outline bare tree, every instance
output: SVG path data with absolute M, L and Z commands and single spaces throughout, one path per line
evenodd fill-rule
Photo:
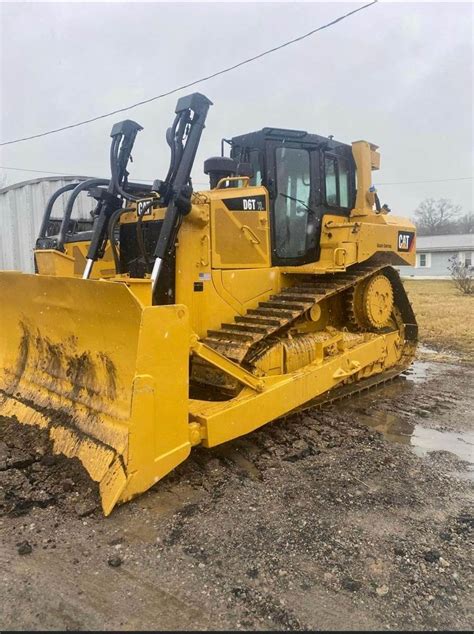
M 469 295 L 474 294 L 474 287 L 473 268 L 472 266 L 468 266 L 455 255 L 449 258 L 449 265 L 448 267 L 455 286 L 463 293 Z
M 474 233 L 474 212 L 469 212 L 460 218 L 456 224 L 459 233 L 470 234 Z
M 443 198 L 436 200 L 429 198 L 421 202 L 415 213 L 415 220 L 417 225 L 418 231 L 420 235 L 437 235 L 449 232 L 452 228 L 452 224 L 458 215 L 461 209 L 460 205 L 454 205 L 450 200 Z

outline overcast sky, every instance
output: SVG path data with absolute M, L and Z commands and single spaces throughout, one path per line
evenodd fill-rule
M 473 8 L 470 3 L 397 3 L 381 2 L 329 29 L 232 72 L 195 87 L 213 101 L 194 171 L 195 184 L 208 181 L 202 172 L 203 159 L 220 152 L 220 139 L 269 126 L 302 129 L 348 142 L 363 138 L 380 146 L 383 168 L 373 176 L 376 183 L 471 177 L 473 173 Z M 360 5 L 350 3 L 5 3 L 1 4 L 1 140 L 9 140 L 80 121 L 154 95 L 220 69 L 308 31 Z M 81 128 L 2 148 L 0 165 L 87 175 L 108 176 L 109 133 L 115 120 L 133 118 L 144 127 L 136 142 L 131 178 L 151 179 L 164 177 L 169 159 L 164 130 L 172 123 L 177 94 Z M 448 197 L 470 212 L 473 206 L 473 180 L 461 180 L 425 184 L 379 185 L 379 195 L 398 215 L 409 215 L 425 197 Z M 8 184 L 35 177 L 31 172 L 0 171 L 8 176 Z

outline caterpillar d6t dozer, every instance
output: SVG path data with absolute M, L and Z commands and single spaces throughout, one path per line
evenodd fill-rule
M 198 92 L 178 100 L 174 122 L 166 135 L 172 158 L 166 177 L 147 186 L 129 181 L 127 167 L 140 126 L 129 119 L 112 126 L 111 180 L 94 179 L 61 188 L 48 203 L 35 250 L 36 273 L 1 272 L 0 414 L 49 431 L 53 451 L 78 458 L 99 486 L 105 515 L 120 503 L 146 490 L 188 457 L 193 446 L 211 447 L 243 435 L 300 407 L 364 389 L 398 375 L 411 364 L 417 340 L 417 323 L 394 265 L 413 265 L 415 256 L 415 228 L 409 220 L 391 215 L 387 206 L 381 206 L 371 180 L 371 172 L 379 167 L 378 147 L 363 140 L 347 144 L 303 131 L 269 128 L 223 140 L 221 155 L 204 161 L 211 187 L 204 191 L 192 191 L 191 171 L 211 101 Z M 79 192 L 86 191 L 97 201 L 91 225 L 79 232 L 70 217 Z M 62 219 L 52 217 L 55 201 L 65 194 L 68 198 Z M 224 156 L 225 143 L 230 147 L 230 156 Z

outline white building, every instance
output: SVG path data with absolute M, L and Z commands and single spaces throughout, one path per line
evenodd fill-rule
M 474 234 L 452 234 L 448 235 L 424 236 L 417 236 L 416 241 L 416 267 L 399 267 L 402 277 L 444 278 L 446 279 L 450 278 L 449 265 L 449 259 L 456 256 L 465 266 L 472 267 L 474 262 Z
M 17 270 L 25 272 L 34 272 L 33 250 L 39 231 L 45 207 L 51 195 L 59 188 L 69 183 L 82 181 L 87 178 L 81 176 L 51 176 L 16 183 L 0 189 L 0 270 Z M 90 219 L 90 213 L 97 201 L 88 197 L 86 193 L 81 193 L 78 197 L 74 206 L 73 218 Z M 52 217 L 62 218 L 69 192 L 60 197 L 53 206 Z

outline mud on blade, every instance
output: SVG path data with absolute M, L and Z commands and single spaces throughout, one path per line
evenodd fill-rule
M 190 450 L 187 414 L 189 335 L 187 311 L 183 306 L 143 307 L 125 284 L 103 281 L 96 281 L 2 272 L 0 276 L 0 294 L 2 301 L 0 318 L 0 415 L 14 417 L 21 423 L 48 429 L 55 453 L 79 458 L 93 480 L 99 483 L 104 512 L 108 514 L 117 502 L 124 501 L 148 488 L 186 458 Z

